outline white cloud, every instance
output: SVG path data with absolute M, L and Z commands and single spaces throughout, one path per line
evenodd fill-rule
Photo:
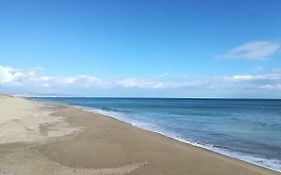
M 42 94 L 46 93 L 50 94 L 54 93 L 61 94 L 68 94 L 70 95 L 83 93 L 87 95 L 93 92 L 97 94 L 101 91 L 112 94 L 118 94 L 123 89 L 127 89 L 122 92 L 146 92 L 151 91 L 156 92 L 162 92 L 159 96 L 167 94 L 173 94 L 177 92 L 191 96 L 199 95 L 196 96 L 215 94 L 218 96 L 226 92 L 230 94 L 235 93 L 251 93 L 259 91 L 257 94 L 261 95 L 265 93 L 265 91 L 280 92 L 280 98 L 281 96 L 281 72 L 273 72 L 268 74 L 250 75 L 216 76 L 176 76 L 170 75 L 162 76 L 135 78 L 137 77 L 121 78 L 104 78 L 87 75 L 63 76 L 40 76 L 38 70 L 24 71 L 17 69 L 0 65 L 0 91 L 8 90 L 12 89 L 16 92 L 27 92 L 33 94 L 39 93 Z
M 281 46 L 280 44 L 275 42 L 269 41 L 253 41 L 255 42 L 250 42 L 237 47 L 230 50 L 224 54 L 218 56 L 218 58 L 223 59 L 233 59 L 250 60 L 248 61 L 257 60 L 265 60 L 269 58 L 275 54 L 280 50 Z
M 27 76 L 27 75 L 20 71 L 9 67 L 5 67 L 0 65 L 0 83 L 3 84 L 17 84 L 17 81 L 26 76 Z
M 139 78 L 127 78 L 125 79 L 117 80 L 117 84 L 123 87 L 130 88 L 150 88 L 154 89 L 161 88 L 168 88 L 169 86 L 169 85 L 163 82 L 152 81 L 146 80 Z
M 241 81 L 281 81 L 281 74 L 274 73 L 270 73 L 270 74 L 253 75 L 237 75 L 225 77 L 226 80 Z
M 161 78 L 161 74 L 159 79 L 159 77 L 151 78 L 143 79 L 145 78 L 128 78 L 117 80 L 115 83 L 113 80 L 113 84 L 116 84 L 126 88 L 137 88 L 156 89 L 166 89 L 185 88 L 189 88 L 204 87 L 208 86 L 209 82 L 205 79 L 203 80 L 202 78 L 196 79 L 195 80 L 193 76 L 172 77 L 172 79 L 166 79 L 166 81 L 164 76 L 162 80 Z
M 36 68 L 29 71 L 23 71 L 9 67 L 1 66 L 0 64 L 0 85 L 15 86 L 35 86 L 50 87 L 71 86 L 79 86 L 83 87 L 98 86 L 102 86 L 106 83 L 101 79 L 93 76 L 81 75 L 74 76 L 70 77 L 66 77 L 54 76 L 53 77 L 47 76 L 39 76 L 38 77 L 37 72 L 42 69 Z
M 281 90 L 281 84 L 268 84 L 264 85 L 258 87 L 260 88 L 270 90 Z
M 281 90 L 281 73 L 272 73 L 268 74 L 252 75 L 236 75 L 232 76 L 224 77 L 224 80 L 237 83 L 244 86 L 244 87 L 251 88 L 259 89 L 272 90 Z

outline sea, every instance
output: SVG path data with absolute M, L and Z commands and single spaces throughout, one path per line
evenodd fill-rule
M 200 147 L 221 154 L 245 161 L 259 166 L 281 172 L 281 100 L 265 99 L 226 99 L 172 98 L 108 98 L 48 97 L 36 97 L 31 100 L 65 103 L 76 106 L 85 110 L 105 114 L 119 120 L 144 129 L 159 133 L 168 137 Z

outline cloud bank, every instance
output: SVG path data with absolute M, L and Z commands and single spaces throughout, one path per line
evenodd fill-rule
M 275 71 L 267 74 L 249 75 L 215 76 L 180 76 L 164 75 L 148 77 L 105 78 L 88 75 L 62 76 L 40 76 L 38 72 L 42 68 L 35 68 L 28 71 L 24 71 L 22 70 L 0 65 L 0 91 L 17 94 L 40 95 L 73 95 L 106 96 L 137 96 L 182 97 L 262 97 L 275 97 L 281 98 L 281 72 Z
M 237 47 L 230 50 L 223 54 L 218 56 L 218 58 L 223 59 L 236 59 L 252 61 L 255 60 L 265 60 L 277 53 L 281 49 L 281 45 L 278 43 L 271 41 L 256 41 L 254 42 L 250 42 Z

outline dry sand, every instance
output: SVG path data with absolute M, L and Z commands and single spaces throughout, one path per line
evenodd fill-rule
M 46 108 L 43 110 L 40 108 L 44 108 L 44 104 L 37 103 L 19 98 L 15 98 L 5 95 L 0 95 L 0 144 L 6 143 L 26 141 L 31 141 L 43 139 L 50 137 L 55 137 L 63 135 L 70 134 L 72 130 L 65 121 L 58 117 L 50 116 L 51 111 Z M 48 130 L 48 133 L 42 133 L 39 127 L 45 124 L 52 125 L 52 130 Z
M 230 158 L 187 144 L 165 137 L 159 134 L 147 131 L 116 120 L 107 116 L 89 112 L 66 105 L 34 102 L 28 100 L 0 95 L 0 175 L 93 175 L 99 174 L 106 175 L 119 175 L 123 174 L 142 175 L 244 175 L 281 174 L 234 159 Z

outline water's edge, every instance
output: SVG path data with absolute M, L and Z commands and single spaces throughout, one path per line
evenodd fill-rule
M 133 126 L 139 128 L 152 132 L 159 134 L 165 137 L 179 141 L 183 143 L 189 144 L 212 152 L 232 158 L 249 163 L 256 166 L 278 172 L 281 172 L 281 170 L 278 169 L 271 166 L 276 162 L 279 162 L 279 160 L 268 160 L 268 159 L 253 157 L 250 155 L 245 155 L 241 153 L 237 152 L 230 152 L 228 151 L 215 146 L 216 145 L 212 145 L 195 141 L 191 141 L 174 136 L 166 132 L 155 130 L 151 128 L 142 126 L 143 125 L 138 125 L 137 123 L 131 122 L 121 117 L 119 117 L 113 114 L 109 111 L 102 110 L 89 107 L 80 106 L 76 105 L 70 105 L 82 110 L 99 114 L 109 117 L 110 117 L 121 122 L 123 122 Z M 268 162 L 272 161 L 272 163 Z
M 183 99 L 122 99 L 114 98 L 110 99 L 106 98 L 101 99 L 85 98 L 27 98 L 36 101 L 45 101 L 45 102 L 66 104 L 87 111 L 102 114 L 117 120 L 148 131 L 160 134 L 166 137 L 232 158 L 240 160 L 260 167 L 278 172 L 281 172 L 281 158 L 280 149 L 281 143 L 278 136 L 281 132 L 280 114 L 281 106 L 281 101 L 261 100 L 231 100 L 201 99 L 197 100 Z

